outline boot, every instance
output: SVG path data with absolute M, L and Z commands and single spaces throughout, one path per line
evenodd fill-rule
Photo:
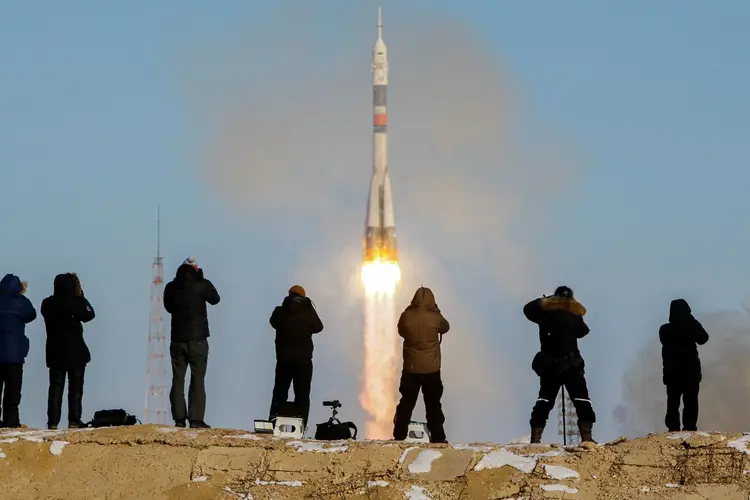
M 211 427 L 203 421 L 201 420 L 190 420 L 189 422 L 190 428 L 210 429 Z
M 593 439 L 592 434 L 593 422 L 579 422 L 578 425 L 581 438 L 581 443 L 586 442 L 597 443 Z
M 531 443 L 541 443 L 542 435 L 543 435 L 544 427 L 532 427 L 531 432 L 530 444 Z
M 178 419 L 176 420 L 175 421 L 175 426 L 181 428 L 185 428 L 186 426 L 186 419 Z

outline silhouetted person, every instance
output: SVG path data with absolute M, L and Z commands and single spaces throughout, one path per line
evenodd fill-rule
M 45 322 L 47 336 L 46 345 L 46 362 L 49 369 L 48 416 L 48 429 L 56 429 L 61 418 L 62 399 L 67 375 L 68 382 L 68 416 L 69 428 L 79 428 L 85 425 L 81 422 L 83 389 L 86 365 L 91 361 L 91 355 L 83 337 L 83 324 L 95 319 L 95 313 L 89 301 L 85 298 L 78 276 L 74 273 L 66 273 L 55 276 L 53 294 L 43 300 L 40 309 Z
M 163 303 L 166 311 L 171 314 L 171 331 L 170 354 L 173 378 L 170 394 L 171 413 L 177 427 L 185 427 L 187 419 L 191 428 L 210 428 L 204 421 L 206 404 L 205 380 L 209 351 L 208 339 L 210 335 L 206 304 L 215 305 L 220 302 L 220 297 L 214 285 L 206 278 L 193 257 L 188 257 L 177 269 L 175 278 L 165 286 Z M 190 379 L 187 405 L 184 393 L 185 380 L 188 367 L 190 368 Z
M 433 293 L 429 288 L 420 287 L 415 293 L 411 303 L 401 314 L 398 323 L 398 333 L 403 339 L 403 365 L 399 389 L 401 397 L 395 411 L 393 436 L 395 440 L 404 440 L 407 436 L 409 423 L 421 389 L 424 401 L 426 419 L 431 443 L 447 443 L 444 427 L 445 418 L 442 410 L 441 399 L 443 392 L 443 386 L 441 378 L 441 347 L 442 335 L 449 331 L 450 326 L 438 307 Z
M 281 407 L 287 400 L 290 386 L 293 385 L 294 397 L 294 404 L 303 419 L 306 427 L 309 414 L 311 384 L 313 373 L 313 352 L 314 348 L 312 336 L 323 331 L 323 324 L 312 302 L 301 285 L 293 285 L 281 305 L 275 307 L 269 320 L 270 324 L 276 331 L 275 345 L 276 357 L 275 379 L 269 415 L 269 420 L 276 418 Z
M 698 353 L 697 345 L 704 345 L 709 339 L 708 334 L 699 321 L 693 317 L 688 303 L 683 299 L 674 299 L 670 305 L 669 322 L 660 327 L 659 336 L 662 345 L 663 379 L 667 393 L 667 408 L 665 424 L 670 432 L 680 431 L 680 399 L 684 402 L 682 417 L 682 431 L 696 431 L 699 408 L 699 388 L 702 377 L 701 365 Z
M 24 296 L 26 289 L 26 283 L 21 281 L 18 276 L 11 274 L 6 274 L 0 282 L 0 393 L 2 400 L 0 427 L 16 428 L 21 426 L 19 414 L 19 407 L 21 399 L 24 362 L 29 352 L 30 343 L 28 338 L 25 334 L 25 325 L 36 319 L 37 313 L 30 300 Z
M 564 385 L 575 407 L 582 441 L 593 441 L 592 430 L 596 418 L 588 392 L 585 376 L 585 363 L 578 347 L 578 340 L 586 336 L 590 331 L 583 318 L 586 312 L 586 308 L 574 298 L 572 290 L 566 286 L 559 286 L 553 296 L 538 298 L 526 304 L 523 309 L 524 314 L 528 320 L 538 325 L 541 348 L 532 362 L 532 368 L 540 378 L 540 387 L 537 400 L 532 411 L 530 421 L 532 443 L 540 443 L 549 414 L 553 408 L 560 388 Z

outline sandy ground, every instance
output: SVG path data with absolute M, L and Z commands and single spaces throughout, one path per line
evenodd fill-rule
M 585 500 L 680 499 L 745 500 L 750 497 L 750 435 L 711 433 L 682 433 L 653 435 L 643 438 L 565 448 L 556 445 L 490 444 L 418 445 L 406 443 L 354 441 L 325 442 L 284 440 L 239 430 L 215 429 L 198 431 L 164 426 L 141 425 L 128 427 L 66 431 L 4 430 L 0 433 L 0 498 L 19 500 L 65 499 L 126 499 L 202 500 L 221 499 L 356 499 L 468 499 L 472 500 L 572 498 Z

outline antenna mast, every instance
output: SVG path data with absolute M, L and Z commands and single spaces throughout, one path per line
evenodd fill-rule
M 574 407 L 564 386 L 562 385 L 558 402 L 559 409 L 558 420 L 558 435 L 563 436 L 563 445 L 576 445 L 580 444 L 580 433 L 577 426 L 577 416 Z
M 146 386 L 145 416 L 144 423 L 161 424 L 167 424 L 168 401 L 167 370 L 167 344 L 163 326 L 163 290 L 164 286 L 163 269 L 163 262 L 160 252 L 160 207 L 157 207 L 157 251 L 152 267 L 150 306 L 150 317 L 148 341 L 148 358 L 147 363 Z

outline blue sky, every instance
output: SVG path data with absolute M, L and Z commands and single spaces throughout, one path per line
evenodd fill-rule
M 241 72 L 250 83 L 264 75 L 284 75 L 296 62 L 269 53 L 246 68 L 206 75 L 196 58 L 235 62 L 226 46 L 240 53 L 260 50 L 266 37 L 288 29 L 273 2 L 131 2 L 128 6 L 71 0 L 66 2 L 14 2 L 0 6 L 0 117 L 0 161 L 5 189 L 0 201 L 5 239 L 0 251 L 3 272 L 12 272 L 29 281 L 28 295 L 38 308 L 58 272 L 77 271 L 99 317 L 85 329 L 94 356 L 86 383 L 84 412 L 115 406 L 142 416 L 147 342 L 150 266 L 155 250 L 155 207 L 162 204 L 162 245 L 168 279 L 185 256 L 194 254 L 222 294 L 223 302 L 210 311 L 213 331 L 207 421 L 216 426 L 247 427 L 266 413 L 272 382 L 272 337 L 266 318 L 290 285 L 308 275 L 299 270 L 311 245 L 326 258 L 320 268 L 335 267 L 339 241 L 358 249 L 361 229 L 337 230 L 309 223 L 328 216 L 327 208 L 298 207 L 290 213 L 269 205 L 238 206 L 234 197 L 210 182 L 195 145 L 207 140 L 190 84 Z M 563 283 L 571 285 L 588 308 L 592 335 L 582 343 L 599 420 L 595 433 L 607 439 L 618 434 L 610 414 L 620 401 L 622 372 L 665 320 L 670 298 L 684 295 L 698 313 L 737 307 L 748 294 L 750 240 L 743 224 L 749 175 L 750 113 L 747 23 L 750 7 L 746 2 L 634 1 L 605 5 L 592 1 L 541 4 L 466 1 L 383 3 L 391 62 L 393 103 L 410 98 L 397 92 L 399 29 L 435 17 L 460 22 L 511 78 L 530 116 L 549 125 L 574 151 L 575 170 L 562 200 L 541 194 L 518 205 L 536 213 L 533 221 L 519 214 L 518 244 L 534 272 L 531 295 L 521 296 L 487 282 L 482 260 L 442 244 L 411 211 L 395 163 L 392 167 L 402 250 L 429 248 L 430 259 L 445 265 L 440 282 L 472 304 L 477 328 L 452 321 L 454 333 L 471 330 L 472 339 L 508 366 L 501 379 L 473 381 L 513 395 L 493 402 L 502 426 L 475 432 L 477 439 L 505 439 L 524 434 L 537 383 L 529 367 L 536 333 L 519 312 L 524 302 Z M 317 36 L 300 42 L 301 62 L 347 53 L 367 62 L 374 37 L 375 1 L 354 9 L 333 1 L 307 11 L 305 22 Z M 339 356 L 343 337 L 319 338 L 314 400 L 337 396 L 345 402 L 342 417 L 361 418 L 354 381 L 358 362 Z M 337 184 L 338 207 L 363 219 L 369 171 L 369 66 L 363 63 L 361 75 L 351 77 L 363 83 L 361 141 L 351 147 L 353 184 Z M 46 384 L 42 318 L 27 328 L 33 344 L 26 369 L 21 418 L 32 427 L 45 424 Z M 313 288 L 312 295 L 327 325 L 352 326 L 330 294 Z M 450 435 L 472 440 L 474 434 L 450 425 L 471 413 L 458 391 L 446 391 Z M 409 132 L 399 134 L 395 103 L 391 128 L 394 158 Z M 311 156 L 291 185 L 331 158 Z M 284 200 L 281 190 L 258 195 Z M 325 411 L 314 407 L 312 420 L 325 418 Z M 278 81 L 277 100 L 290 82 Z M 443 51 L 438 39 L 423 42 Z M 519 168 L 505 175 L 524 175 Z

